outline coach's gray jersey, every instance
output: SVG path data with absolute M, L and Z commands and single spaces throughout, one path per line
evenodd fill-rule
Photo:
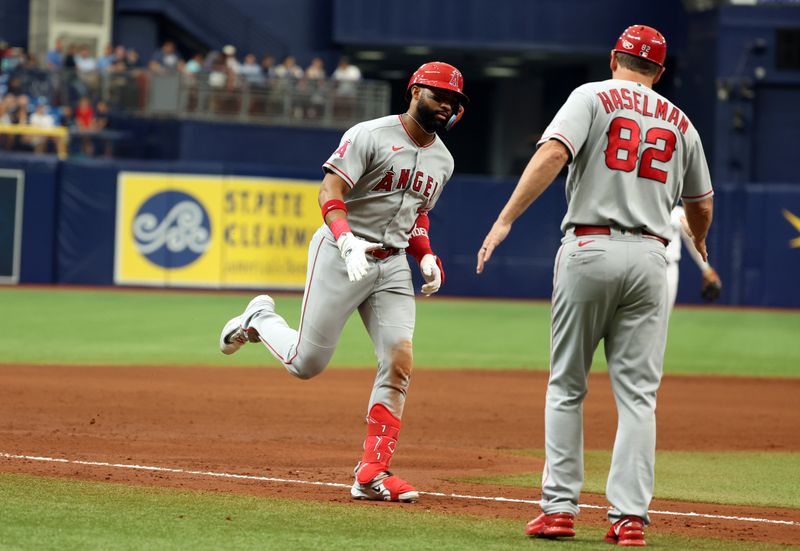
M 609 225 L 633 229 L 642 228 L 658 236 L 670 236 L 670 213 L 680 197 L 685 202 L 695 201 L 711 196 L 713 192 L 708 169 L 699 135 L 686 116 L 668 100 L 648 87 L 628 80 L 610 79 L 605 81 L 588 83 L 575 89 L 547 128 L 539 144 L 551 139 L 560 140 L 568 149 L 571 156 L 566 189 L 568 209 L 561 226 L 563 232 L 576 225 Z
M 383 243 L 385 247 L 405 248 L 418 214 L 432 209 L 455 168 L 453 158 L 438 136 L 427 147 L 417 144 L 406 129 L 400 116 L 393 115 L 356 124 L 344 134 L 338 148 L 322 166 L 342 178 L 352 188 L 345 196 L 348 212 L 348 222 L 355 235 L 371 241 Z

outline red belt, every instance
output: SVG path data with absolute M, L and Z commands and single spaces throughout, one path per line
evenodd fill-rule
M 578 225 L 574 227 L 574 232 L 576 236 L 595 235 L 610 235 L 611 231 L 609 226 L 594 226 Z M 642 235 L 654 238 L 660 242 L 666 247 L 669 242 L 662 237 L 645 230 L 641 230 Z M 624 232 L 627 230 L 620 230 Z
M 396 248 L 379 248 L 366 252 L 375 258 L 381 260 L 387 258 L 396 254 L 400 252 L 400 249 Z

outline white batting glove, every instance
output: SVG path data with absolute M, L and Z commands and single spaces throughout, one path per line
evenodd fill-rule
M 337 240 L 337 245 L 340 251 L 341 258 L 345 261 L 347 269 L 349 280 L 353 282 L 361 280 L 367 273 L 369 266 L 366 256 L 366 252 L 383 247 L 382 243 L 373 243 L 362 239 L 349 232 L 343 232 Z
M 438 292 L 441 286 L 441 272 L 436 262 L 436 257 L 430 253 L 423 256 L 420 262 L 420 267 L 423 278 L 426 283 L 422 286 L 421 291 L 426 297 Z

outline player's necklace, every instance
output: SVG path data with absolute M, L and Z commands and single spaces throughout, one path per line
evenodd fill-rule
M 417 125 L 424 133 L 430 136 L 434 136 L 435 132 L 429 132 L 421 125 L 418 120 L 412 116 L 408 111 L 405 115 L 408 115 Z

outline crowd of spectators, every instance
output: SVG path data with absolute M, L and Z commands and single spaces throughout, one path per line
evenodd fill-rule
M 87 44 L 66 44 L 59 38 L 43 61 L 19 48 L 0 43 L 0 125 L 27 125 L 43 128 L 63 126 L 79 137 L 79 153 L 94 155 L 97 141 L 90 136 L 100 134 L 108 127 L 110 109 L 141 107 L 147 80 L 155 75 L 177 75 L 192 88 L 231 93 L 249 89 L 280 100 L 290 92 L 304 99 L 292 105 L 289 115 L 298 118 L 315 118 L 321 115 L 326 98 L 333 96 L 346 100 L 356 94 L 355 82 L 361 80 L 361 71 L 344 56 L 330 74 L 322 57 L 314 57 L 304 69 L 293 55 L 286 55 L 278 64 L 269 52 L 258 57 L 251 51 L 240 57 L 235 46 L 227 45 L 222 48 L 184 58 L 173 41 L 166 41 L 145 61 L 135 49 L 120 45 L 108 45 L 95 57 Z M 51 138 L 40 136 L 17 136 L 0 132 L 0 147 L 46 151 Z M 222 95 L 201 101 L 201 94 L 195 94 L 188 107 L 224 113 L 226 100 L 230 105 L 232 95 Z M 132 88 L 134 97 L 124 97 Z

